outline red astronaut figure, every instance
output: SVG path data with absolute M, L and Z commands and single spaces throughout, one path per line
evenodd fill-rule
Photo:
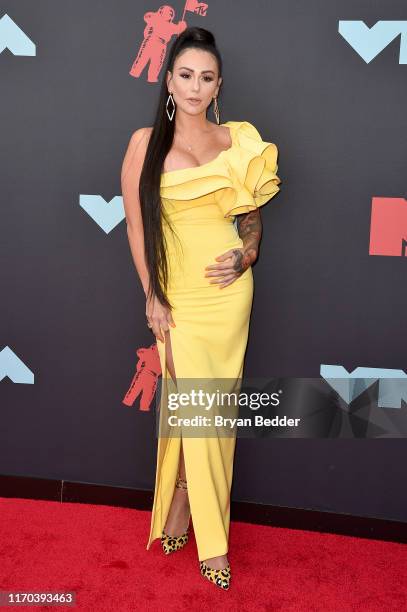
M 144 15 L 144 19 L 147 25 L 144 30 L 144 39 L 142 42 L 129 74 L 135 77 L 139 77 L 145 66 L 150 62 L 148 70 L 148 82 L 157 82 L 159 73 L 164 60 L 167 44 L 173 35 L 177 35 L 186 29 L 187 25 L 185 21 L 181 21 L 177 23 L 173 23 L 175 12 L 171 6 L 163 5 L 155 12 L 148 12 Z
M 156 392 L 158 376 L 162 374 L 158 351 L 156 343 L 146 348 L 139 348 L 136 352 L 139 359 L 136 368 L 136 372 L 132 380 L 129 388 L 122 401 L 126 406 L 132 406 L 137 398 L 140 396 L 140 402 L 139 407 L 140 411 L 149 411 L 151 403 L 154 397 Z

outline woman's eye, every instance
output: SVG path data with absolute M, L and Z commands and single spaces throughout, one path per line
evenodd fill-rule
M 203 78 L 206 82 L 210 82 L 214 79 L 208 76 L 207 76 Z M 183 79 L 185 77 L 189 78 L 190 75 L 186 73 L 184 73 L 180 75 Z

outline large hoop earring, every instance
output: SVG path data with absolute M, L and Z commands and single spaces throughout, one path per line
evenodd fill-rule
M 167 115 L 170 121 L 172 121 L 174 116 L 176 106 L 171 92 L 170 91 L 168 98 L 167 97 L 166 109 Z M 171 101 L 173 108 L 172 107 L 172 112 L 169 112 L 168 106 Z
M 220 120 L 219 109 L 217 99 L 217 97 L 215 97 L 213 98 L 214 102 L 213 104 L 214 108 L 214 112 L 218 126 L 220 122 Z

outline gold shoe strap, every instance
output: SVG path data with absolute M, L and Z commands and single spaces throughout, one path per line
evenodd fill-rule
M 174 485 L 178 488 L 187 489 L 187 480 L 182 479 L 178 476 L 176 481 L 176 485 Z

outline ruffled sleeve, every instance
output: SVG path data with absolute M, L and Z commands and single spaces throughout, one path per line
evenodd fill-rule
M 268 202 L 280 189 L 278 185 L 282 182 L 277 175 L 278 167 L 277 161 L 278 155 L 278 149 L 274 143 L 263 141 L 257 129 L 251 123 L 244 121 L 239 124 L 236 131 L 237 145 L 231 149 L 230 154 L 227 159 L 229 166 L 229 173 L 233 186 L 233 197 L 228 196 L 219 200 L 225 217 L 232 216 L 252 211 Z
M 174 213 L 205 204 L 211 201 L 217 203 L 225 218 L 255 210 L 270 200 L 279 190 L 280 179 L 276 173 L 278 169 L 277 162 L 278 150 L 274 143 L 263 141 L 257 129 L 249 122 L 228 121 L 231 130 L 232 146 L 222 152 L 213 160 L 200 166 L 172 171 L 161 174 L 161 196 L 168 201 L 168 206 Z

